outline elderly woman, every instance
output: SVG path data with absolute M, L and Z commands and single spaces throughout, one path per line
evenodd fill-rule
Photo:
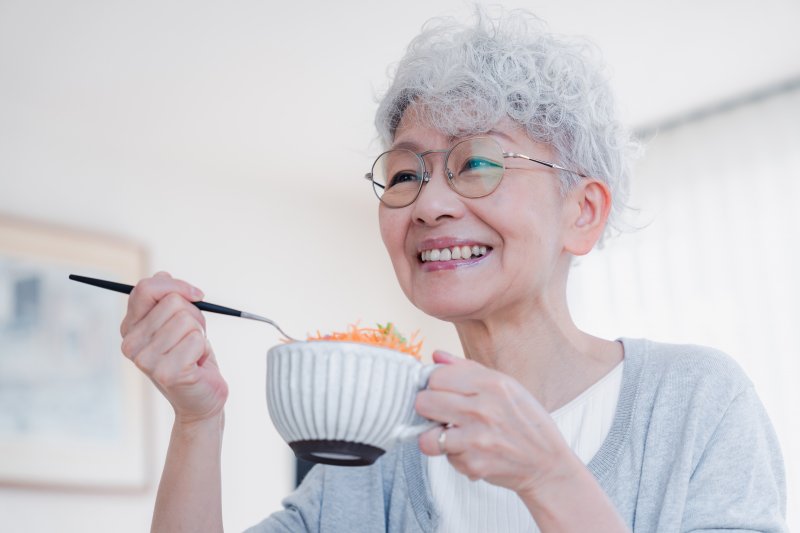
M 379 198 L 380 232 L 404 293 L 421 311 L 455 325 L 466 359 L 434 352 L 437 367 L 415 405 L 419 414 L 443 424 L 390 451 L 369 468 L 316 466 L 280 510 L 252 531 L 453 531 L 656 531 L 735 530 L 780 531 L 784 529 L 785 495 L 783 467 L 776 438 L 751 383 L 729 357 L 708 348 L 631 339 L 604 340 L 577 329 L 567 307 L 566 288 L 572 258 L 589 253 L 615 225 L 624 206 L 630 142 L 617 121 L 607 82 L 584 45 L 551 36 L 535 18 L 515 11 L 495 20 L 480 14 L 475 26 L 463 27 L 445 19 L 430 25 L 411 43 L 378 110 L 376 122 L 386 147 L 367 176 Z M 162 273 L 139 283 L 131 295 L 128 315 L 122 324 L 123 350 L 154 382 L 175 408 L 175 422 L 154 515 L 154 530 L 221 531 L 219 460 L 227 389 L 204 331 L 204 318 L 190 302 L 203 297 L 198 289 Z

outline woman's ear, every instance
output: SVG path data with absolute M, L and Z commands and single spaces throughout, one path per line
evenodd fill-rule
M 565 208 L 566 220 L 564 248 L 568 252 L 574 255 L 584 255 L 590 252 L 602 235 L 611 209 L 611 194 L 609 188 L 604 182 L 594 179 L 584 179 L 575 186 L 567 195 Z

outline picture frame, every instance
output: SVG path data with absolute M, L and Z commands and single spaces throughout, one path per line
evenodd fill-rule
M 142 246 L 116 238 L 63 228 L 0 215 L 0 486 L 13 487 L 141 492 L 151 485 L 152 469 L 149 389 L 139 370 L 121 354 L 119 326 L 126 309 L 127 297 L 68 280 L 69 273 L 134 283 L 144 274 L 146 258 Z

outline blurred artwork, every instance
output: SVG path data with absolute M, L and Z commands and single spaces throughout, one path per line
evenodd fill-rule
M 138 248 L 109 240 L 40 227 L 0 218 L 0 484 L 94 488 L 135 489 L 145 487 L 148 475 L 144 386 L 131 364 L 120 353 L 119 325 L 125 310 L 126 297 L 69 281 L 70 272 L 129 281 L 139 279 L 143 256 Z
M 113 439 L 119 435 L 122 410 L 120 399 L 114 392 L 120 378 L 115 353 L 107 353 L 116 341 L 115 333 L 119 323 L 119 308 L 117 300 L 99 291 L 87 291 L 75 283 L 65 283 L 69 272 L 62 268 L 0 256 L 0 439 L 29 434 L 50 435 L 57 438 L 86 437 L 96 439 Z

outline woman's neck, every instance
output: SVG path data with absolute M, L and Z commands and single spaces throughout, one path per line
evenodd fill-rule
M 494 369 L 514 377 L 550 412 L 569 402 L 605 375 L 622 360 L 622 344 L 594 337 L 578 329 L 568 314 L 565 298 L 563 304 L 546 306 L 532 303 L 528 309 L 505 313 L 505 316 L 494 316 L 478 320 L 472 320 L 456 323 L 456 328 L 466 357 Z

